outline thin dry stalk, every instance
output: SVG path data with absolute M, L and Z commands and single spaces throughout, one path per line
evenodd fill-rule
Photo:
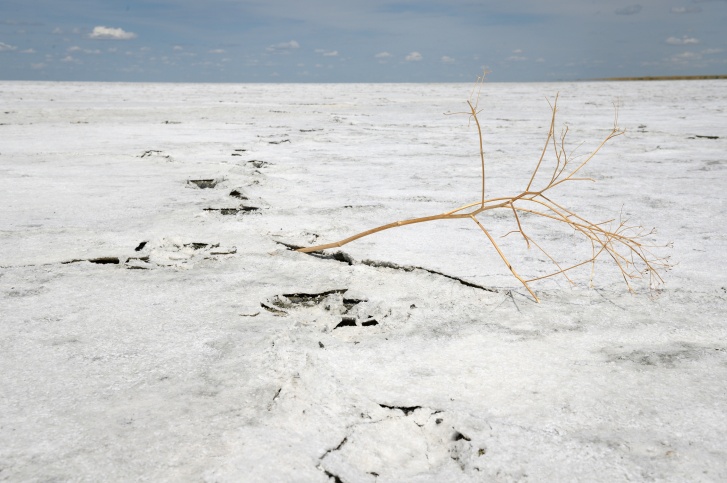
M 550 192 L 556 187 L 565 183 L 579 181 L 595 181 L 590 178 L 576 176 L 591 161 L 607 142 L 625 132 L 618 127 L 617 108 L 612 129 L 599 145 L 576 164 L 572 164 L 573 154 L 566 151 L 567 128 L 557 137 L 555 131 L 558 95 L 550 105 L 551 113 L 550 127 L 541 153 L 524 191 L 509 197 L 485 199 L 485 161 L 482 130 L 478 117 L 478 106 L 483 76 L 477 80 L 476 88 L 467 102 L 469 109 L 466 113 L 475 124 L 478 132 L 482 182 L 480 200 L 441 214 L 398 221 L 373 228 L 336 242 L 297 249 L 301 252 L 308 253 L 342 246 L 356 240 L 392 228 L 437 220 L 470 219 L 482 231 L 512 274 L 539 303 L 539 299 L 530 286 L 532 282 L 561 275 L 570 283 L 575 284 L 567 273 L 579 267 L 591 264 L 591 285 L 597 259 L 602 256 L 608 256 L 620 271 L 629 290 L 633 292 L 631 281 L 643 278 L 648 274 L 650 286 L 654 287 L 664 282 L 659 272 L 669 268 L 668 259 L 655 255 L 653 251 L 657 247 L 645 242 L 654 233 L 620 220 L 613 229 L 614 220 L 593 223 L 551 199 Z M 513 215 L 517 228 L 504 235 L 520 234 L 529 249 L 533 246 L 545 255 L 556 268 L 553 272 L 537 277 L 525 278 L 520 275 L 509 261 L 495 239 L 477 217 L 484 212 L 503 208 Z M 523 214 L 534 215 L 570 228 L 578 235 L 590 242 L 592 249 L 591 258 L 564 267 L 539 244 L 525 232 L 521 218 Z M 550 147 L 555 160 L 544 187 L 534 188 L 546 164 L 545 160 Z

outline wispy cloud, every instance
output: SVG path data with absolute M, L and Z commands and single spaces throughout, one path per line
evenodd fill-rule
M 415 62 L 421 61 L 423 58 L 422 54 L 416 51 L 409 53 L 405 58 L 405 60 L 410 62 L 414 61 Z
M 683 36 L 682 38 L 672 37 L 667 38 L 665 42 L 671 45 L 681 45 L 698 44 L 699 40 L 695 38 L 691 37 Z
M 67 52 L 71 53 L 76 52 L 81 52 L 87 54 L 92 54 L 94 55 L 101 54 L 101 51 L 97 49 L 84 49 L 78 46 L 72 46 L 67 49 Z
M 223 49 L 214 49 L 207 51 L 212 54 L 224 54 L 226 51 Z
M 718 58 L 714 58 L 704 57 L 716 54 L 721 54 L 724 49 L 705 49 L 700 52 L 688 51 L 673 55 L 666 60 L 672 63 L 684 65 L 699 65 L 716 64 L 723 65 L 724 61 Z
M 59 60 L 64 63 L 70 63 L 79 64 L 82 62 L 70 55 L 67 55 L 67 56 Z
M 7 44 L 2 42 L 0 42 L 0 52 L 8 52 L 17 50 L 17 47 L 12 45 Z
M 694 52 L 687 51 L 679 54 L 674 55 L 670 58 L 674 61 L 680 62 L 684 62 L 692 60 L 701 59 L 701 54 Z
M 511 52 L 515 55 L 513 55 L 508 57 L 507 60 L 510 61 L 514 61 L 519 62 L 528 60 L 527 56 L 520 55 L 524 53 L 522 49 L 516 49 Z
M 330 50 L 320 49 L 315 49 L 315 53 L 322 55 L 326 57 L 335 57 L 339 55 L 339 52 L 336 50 L 328 51 Z
M 392 54 L 388 52 L 385 51 L 383 52 L 376 53 L 374 57 L 378 59 L 387 59 L 392 57 Z
M 440 60 L 444 63 L 451 64 L 455 62 L 455 59 L 451 57 L 444 55 L 446 56 L 442 56 Z
M 615 10 L 616 15 L 632 15 L 640 13 L 643 7 L 639 4 L 635 4 L 635 5 L 628 6 Z
M 136 34 L 131 32 L 127 32 L 120 28 L 111 28 L 103 26 L 96 26 L 93 30 L 89 35 L 89 38 L 93 39 L 104 40 L 130 40 L 135 38 L 138 36 Z
M 300 48 L 300 44 L 294 40 L 287 42 L 283 42 L 275 44 L 268 46 L 266 50 L 269 52 L 278 53 L 288 53 L 293 50 Z
M 676 14 L 682 14 L 697 13 L 702 11 L 703 10 L 699 7 L 693 6 L 690 6 L 686 7 L 672 7 L 671 9 L 671 13 Z

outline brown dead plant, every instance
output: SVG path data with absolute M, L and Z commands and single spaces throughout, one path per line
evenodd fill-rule
M 648 277 L 650 287 L 654 288 L 664 282 L 659 272 L 669 268 L 668 259 L 654 254 L 653 249 L 659 247 L 646 242 L 655 231 L 632 225 L 626 221 L 613 219 L 596 223 L 588 220 L 553 199 L 552 194 L 559 185 L 581 181 L 596 181 L 591 178 L 581 176 L 583 169 L 610 140 L 625 133 L 618 126 L 618 108 L 615 113 L 613 127 L 604 139 L 588 154 L 578 159 L 566 150 L 567 127 L 557 136 L 555 132 L 558 95 L 552 103 L 548 100 L 551 111 L 550 127 L 540 156 L 523 191 L 513 196 L 485 198 L 485 160 L 482 129 L 478 118 L 480 91 L 485 75 L 479 77 L 467 103 L 468 111 L 454 114 L 467 114 L 476 126 L 479 140 L 479 155 L 481 163 L 481 186 L 480 199 L 441 214 L 402 220 L 376 227 L 335 242 L 297 249 L 298 252 L 308 253 L 339 247 L 372 234 L 397 227 L 438 220 L 463 219 L 475 224 L 482 231 L 512 274 L 527 290 L 538 303 L 539 299 L 531 287 L 532 282 L 561 275 L 571 284 L 575 284 L 568 273 L 579 267 L 591 265 L 591 285 L 597 258 L 610 258 L 620 271 L 629 291 L 633 292 L 631 281 Z M 554 266 L 554 270 L 548 274 L 530 278 L 523 277 L 508 259 L 491 233 L 477 217 L 491 210 L 506 210 L 512 214 L 514 229 L 505 235 L 519 234 L 529 249 L 533 247 L 544 255 Z M 570 228 L 591 245 L 591 257 L 564 267 L 529 235 L 521 218 L 526 215 L 539 217 Z M 550 150 L 554 157 L 551 168 L 546 168 L 546 155 Z

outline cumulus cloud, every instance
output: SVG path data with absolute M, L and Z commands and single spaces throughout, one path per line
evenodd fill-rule
M 415 61 L 420 61 L 424 58 L 423 57 L 421 53 L 415 51 L 408 54 L 405 58 L 405 60 L 410 62 Z
M 637 14 L 641 11 L 643 7 L 641 5 L 638 4 L 625 7 L 615 10 L 616 15 L 632 15 Z
M 283 42 L 269 46 L 266 50 L 269 52 L 280 53 L 288 53 L 293 50 L 300 48 L 299 42 L 292 40 L 288 42 Z
M 681 45 L 698 44 L 699 40 L 695 38 L 691 37 L 683 36 L 682 38 L 672 37 L 667 38 L 665 43 L 672 45 Z
M 388 53 L 390 52 L 385 52 L 376 53 L 374 57 L 378 59 L 387 59 L 392 57 L 392 54 Z
M 17 47 L 1 42 L 0 43 L 0 52 L 8 52 L 17 50 Z
M 130 40 L 135 38 L 138 36 L 136 34 L 131 32 L 127 32 L 120 28 L 111 28 L 103 26 L 96 26 L 93 30 L 89 36 L 89 38 L 93 39 L 106 40 Z
M 446 55 L 441 57 L 441 62 L 450 64 L 455 62 L 455 59 Z
M 185 49 L 182 46 L 176 45 L 174 47 L 173 45 L 173 50 L 176 51 L 182 51 Z

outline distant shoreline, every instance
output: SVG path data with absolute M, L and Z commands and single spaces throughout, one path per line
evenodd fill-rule
M 681 76 L 653 76 L 631 77 L 615 77 L 592 79 L 599 81 L 647 81 L 670 80 L 702 80 L 723 79 L 727 79 L 727 73 L 722 75 L 703 75 Z

